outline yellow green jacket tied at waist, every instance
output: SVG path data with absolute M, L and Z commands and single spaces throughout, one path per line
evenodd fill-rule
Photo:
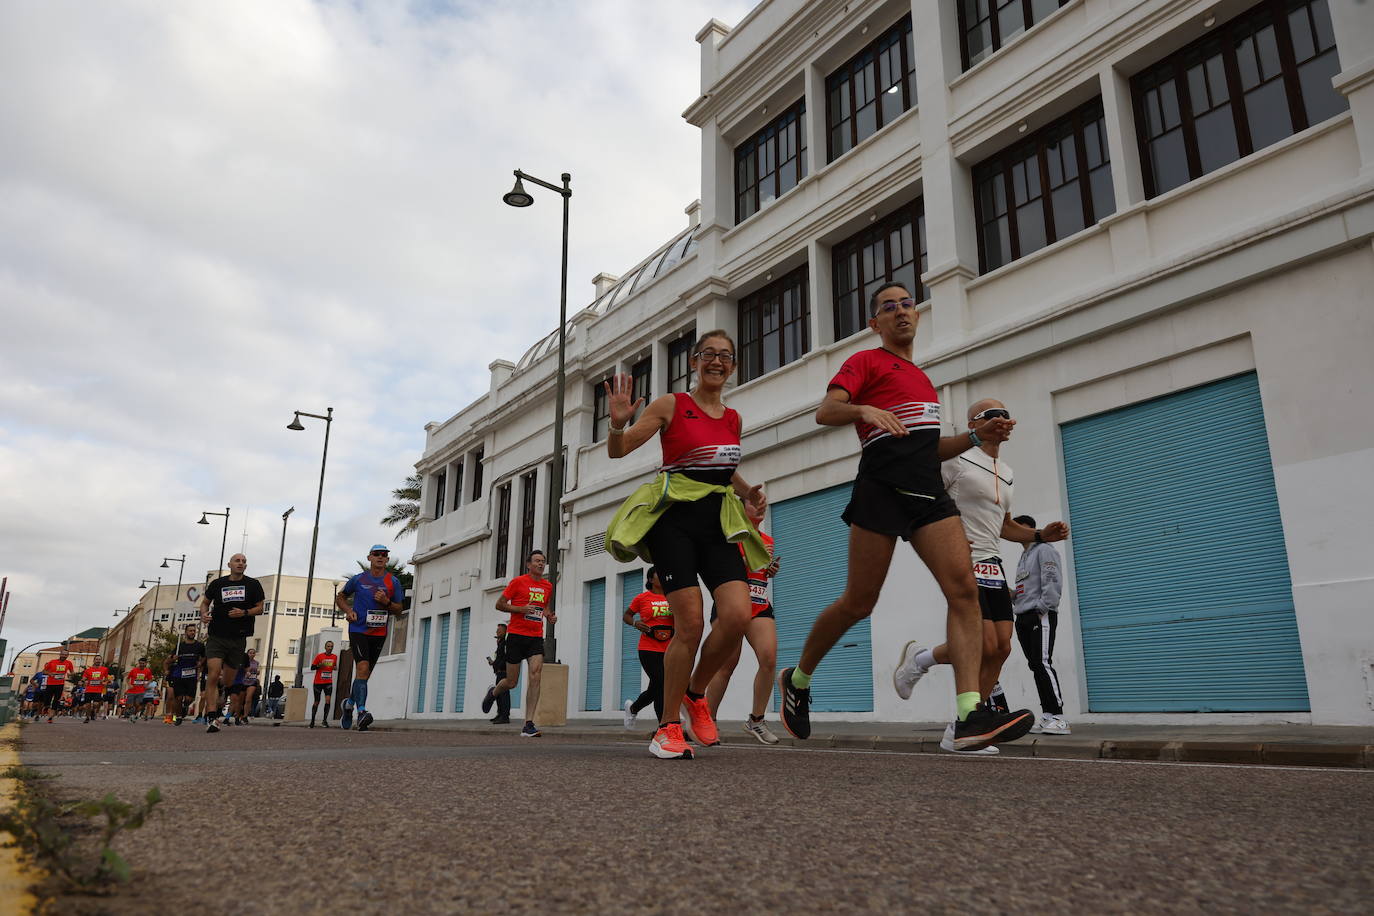
M 653 481 L 638 488 L 625 500 L 609 524 L 605 535 L 607 551 L 620 562 L 630 562 L 637 558 L 653 563 L 647 541 L 648 533 L 661 516 L 675 503 L 697 501 L 715 493 L 722 493 L 720 519 L 722 534 L 728 542 L 742 544 L 747 569 L 754 570 L 765 568 L 771 561 L 767 548 L 747 516 L 744 505 L 730 485 L 705 483 L 680 474 L 661 472 Z

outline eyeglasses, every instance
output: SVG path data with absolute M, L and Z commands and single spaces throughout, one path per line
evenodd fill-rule
M 915 309 L 917 305 L 916 301 L 911 298 L 902 298 L 904 299 L 882 302 L 878 303 L 877 308 L 879 312 L 888 313 L 895 312 L 898 308 Z
M 735 360 L 735 355 L 728 351 L 718 351 L 704 350 L 693 354 L 694 358 L 703 363 L 709 363 L 715 360 L 719 359 L 722 364 L 732 364 Z
M 369 554 L 369 556 L 382 557 L 389 557 L 389 553 L 383 552 L 373 552 Z
M 1003 408 L 989 408 L 974 415 L 971 420 L 975 421 L 979 420 L 997 418 L 1010 419 L 1011 416 L 1008 410 Z

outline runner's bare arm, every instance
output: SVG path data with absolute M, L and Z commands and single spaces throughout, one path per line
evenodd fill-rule
M 1016 421 L 998 417 L 986 419 L 973 425 L 973 431 L 981 441 L 1003 443 L 1009 438 Z M 940 437 L 938 449 L 938 456 L 941 461 L 948 460 L 974 447 L 974 443 L 968 432 L 961 432 L 954 435 Z
M 645 625 L 635 620 L 635 612 L 627 610 L 622 616 L 623 622 L 627 625 L 646 635 L 649 633 L 649 628 Z
M 1030 528 L 1012 520 L 1008 513 L 1004 518 L 1000 538 L 1024 544 L 1033 543 L 1037 540 L 1037 529 Z M 1069 531 L 1068 525 L 1061 521 L 1055 521 L 1038 530 L 1039 540 L 1046 543 L 1061 541 L 1067 538 Z
M 851 397 L 849 392 L 837 386 L 831 386 L 815 414 L 815 419 L 818 424 L 832 426 L 844 426 L 860 421 L 868 423 L 895 436 L 904 436 L 909 433 L 902 423 L 893 413 L 867 405 L 855 405 L 850 403 Z
M 734 491 L 748 506 L 752 507 L 756 514 L 761 514 L 766 510 L 767 500 L 762 488 L 762 484 L 750 486 L 736 470 L 732 475 L 731 482 Z
M 671 395 L 665 395 L 655 399 L 632 426 L 625 427 L 636 411 L 643 403 L 643 398 L 631 402 L 632 382 L 630 375 L 618 374 L 605 384 L 608 402 L 610 428 L 607 437 L 608 457 L 618 458 L 629 454 L 668 426 L 671 421 L 676 399 Z

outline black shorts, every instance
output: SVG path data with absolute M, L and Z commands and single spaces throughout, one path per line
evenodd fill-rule
M 104 701 L 110 703 L 116 702 L 117 698 L 117 691 L 107 691 L 104 695 Z
M 699 576 L 709 593 L 724 583 L 732 581 L 747 582 L 747 569 L 738 544 L 727 541 L 721 529 L 720 516 L 723 494 L 713 493 L 700 500 L 673 504 L 661 515 L 647 535 L 646 541 L 665 594 L 683 588 L 696 587 Z
M 180 698 L 189 698 L 195 695 L 196 687 L 196 678 L 174 678 L 170 680 L 174 696 Z
M 318 700 L 321 694 L 332 697 L 333 683 L 315 683 L 313 686 L 313 695 L 315 700 Z
M 350 644 L 352 654 L 356 662 L 365 662 L 370 665 L 375 665 L 382 653 L 382 649 L 386 638 L 385 636 L 375 636 L 358 633 L 350 633 Z
M 843 522 L 877 533 L 910 540 L 915 531 L 925 526 L 960 514 L 954 503 L 944 491 L 931 498 L 904 494 L 877 480 L 862 477 L 855 480 L 849 502 L 842 515 Z
M 228 693 L 231 695 L 243 694 L 247 690 L 247 685 L 240 683 L 236 684 L 232 684 L 228 689 Z
M 1001 621 L 1010 622 L 1014 620 L 1012 596 L 1008 587 L 1004 584 L 999 587 L 986 587 L 979 584 L 978 591 L 979 602 L 983 619 L 996 622 Z
M 751 619 L 764 618 L 776 619 L 773 606 L 770 604 L 761 611 L 752 614 Z M 713 623 L 717 620 L 718 614 L 717 606 L 713 602 L 710 614 L 709 622 Z
M 53 685 L 44 687 L 41 696 L 41 702 L 46 706 L 52 707 L 58 705 L 64 690 L 64 685 Z
M 510 633 L 506 639 L 506 663 L 516 665 L 527 659 L 545 654 L 544 638 Z

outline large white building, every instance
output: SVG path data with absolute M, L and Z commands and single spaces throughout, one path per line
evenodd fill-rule
M 1057 659 L 1070 718 L 1214 716 L 1329 723 L 1374 723 L 1374 566 L 1364 521 L 1374 515 L 1374 430 L 1367 421 L 1374 376 L 1374 4 L 1348 0 L 764 0 L 734 29 L 714 20 L 701 29 L 701 93 L 684 114 L 702 133 L 702 188 L 685 230 L 620 277 L 598 275 L 594 300 L 569 320 L 558 649 L 570 669 L 569 717 L 608 715 L 639 690 L 641 676 L 621 610 L 640 586 L 639 565 L 616 564 L 601 546 L 606 523 L 621 500 L 657 466 L 656 444 L 618 462 L 605 456 L 605 405 L 595 386 L 614 371 L 631 373 L 644 394 L 685 389 L 687 351 L 699 330 L 729 328 L 742 358 L 728 403 L 744 416 L 744 476 L 765 484 L 783 569 L 775 584 L 782 666 L 795 661 L 812 618 L 843 589 L 846 529 L 838 518 L 859 458 L 853 431 L 817 427 L 811 415 L 844 358 L 874 344 L 861 304 L 876 284 L 895 277 L 921 293 L 917 359 L 937 385 L 951 432 L 974 399 L 1000 397 L 1020 422 L 1002 457 L 1015 467 L 1016 513 L 1071 522 Z M 371 696 L 378 715 L 478 716 L 497 595 L 530 546 L 542 547 L 557 347 L 553 333 L 515 362 L 493 361 L 489 393 L 427 431 L 415 601 L 408 645 L 378 668 Z M 948 717 L 952 693 L 948 671 L 933 674 L 906 703 L 886 685 L 904 641 L 941 639 L 945 611 L 931 577 L 903 547 L 871 621 L 852 631 L 816 674 L 816 718 L 934 721 Z M 1034 687 L 1016 648 L 1003 680 L 1014 703 L 1035 706 Z M 742 718 L 753 668 L 746 651 L 722 716 Z

